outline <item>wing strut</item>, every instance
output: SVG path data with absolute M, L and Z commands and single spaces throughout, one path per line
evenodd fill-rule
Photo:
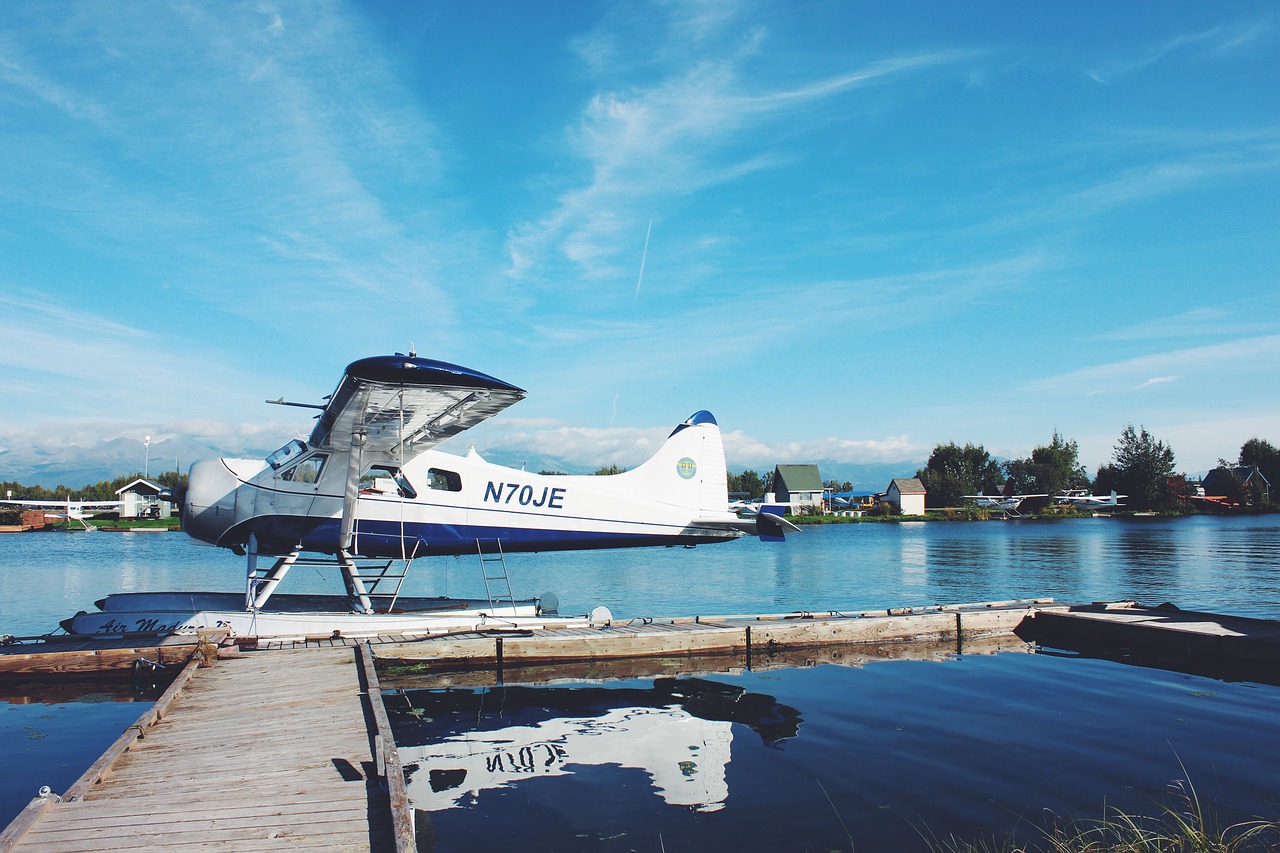
M 374 612 L 367 590 L 352 557 L 359 492 L 359 480 L 361 472 L 365 433 L 361 422 L 352 433 L 345 490 L 338 552 L 337 556 L 348 592 L 364 613 L 369 614 Z

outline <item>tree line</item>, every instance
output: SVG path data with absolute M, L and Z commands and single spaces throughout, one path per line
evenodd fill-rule
M 145 479 L 172 491 L 176 502 L 180 502 L 186 488 L 187 476 L 174 471 L 144 477 L 140 471 L 78 488 L 59 485 L 52 489 L 39 486 L 27 486 L 15 481 L 0 481 L 0 493 L 12 492 L 13 498 L 37 501 L 111 501 L 117 499 L 117 491 L 137 479 Z
M 1184 475 L 1175 474 L 1175 454 L 1171 446 L 1142 428 L 1127 424 L 1119 436 L 1111 460 L 1098 468 L 1092 479 L 1078 458 L 1078 445 L 1055 430 L 1049 444 L 1035 447 L 1029 457 L 996 462 L 981 445 L 937 444 L 924 467 L 915 473 L 927 490 L 927 507 L 936 508 L 959 506 L 964 495 L 997 494 L 1008 484 L 1013 493 L 1056 495 L 1069 490 L 1088 489 L 1098 495 L 1109 495 L 1111 491 L 1126 495 L 1125 504 L 1133 510 L 1154 511 L 1173 509 L 1184 503 L 1190 488 Z M 1235 462 L 1219 459 L 1220 483 L 1234 484 L 1238 493 L 1226 497 L 1258 504 L 1267 497 L 1261 493 L 1248 495 L 1235 467 L 1255 467 L 1274 487 L 1280 484 L 1280 451 L 1264 439 L 1253 438 L 1244 443 Z

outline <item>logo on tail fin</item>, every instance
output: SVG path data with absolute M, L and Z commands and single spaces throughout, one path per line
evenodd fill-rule
M 680 459 L 676 464 L 676 470 L 678 475 L 683 479 L 691 479 L 697 474 L 697 463 L 691 458 L 686 456 Z

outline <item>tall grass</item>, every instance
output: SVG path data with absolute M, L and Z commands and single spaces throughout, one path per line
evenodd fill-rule
M 1004 838 L 965 840 L 955 838 L 939 839 L 927 830 L 920 834 L 934 853 L 1259 853 L 1263 851 L 1280 851 L 1280 821 L 1259 819 L 1222 825 L 1211 807 L 1205 807 L 1190 781 L 1178 780 L 1169 786 L 1170 795 L 1166 802 L 1159 803 L 1153 814 L 1130 813 L 1115 807 L 1104 806 L 1103 817 L 1092 820 L 1075 819 L 1063 821 L 1054 816 L 1048 826 L 1034 829 L 1032 838 L 1019 841 L 1011 834 Z

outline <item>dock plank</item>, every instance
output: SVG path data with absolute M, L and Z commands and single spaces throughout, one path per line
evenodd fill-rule
M 85 782 L 68 802 L 50 804 L 14 844 L 13 851 L 93 851 L 168 849 L 189 845 L 225 853 L 290 846 L 314 850 L 395 850 L 388 797 L 374 771 L 377 763 L 368 726 L 367 698 L 353 647 L 249 653 L 221 661 L 213 668 L 195 670 L 161 717 L 95 778 Z

